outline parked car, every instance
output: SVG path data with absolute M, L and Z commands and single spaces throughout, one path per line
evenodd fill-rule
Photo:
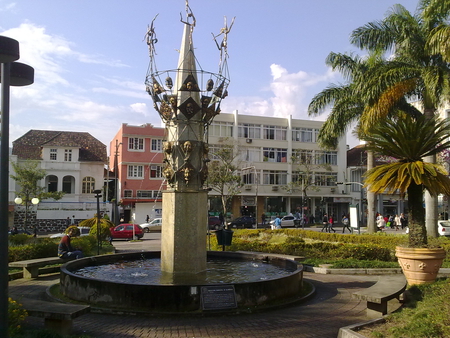
M 121 224 L 113 228 L 111 228 L 111 241 L 115 239 L 133 239 L 133 234 L 138 239 L 142 238 L 144 234 L 144 232 L 142 228 L 137 224 Z
M 18 231 L 15 233 L 14 234 L 22 234 L 31 235 L 31 232 L 27 230 L 25 230 L 21 228 L 16 230 Z M 13 234 L 13 230 L 10 230 L 8 233 L 11 235 L 12 234 Z
M 221 222 L 219 218 L 215 216 L 209 216 L 208 222 L 209 230 L 218 230 L 222 228 L 222 226 Z
M 442 236 L 450 237 L 450 220 L 438 220 L 438 233 L 441 237 Z M 406 232 L 408 235 L 409 231 L 409 227 L 406 228 Z
M 256 227 L 256 220 L 254 217 L 250 216 L 242 216 L 235 219 L 228 223 L 229 228 L 230 227 L 239 228 L 252 228 Z
M 151 231 L 152 230 L 161 230 L 162 222 L 162 218 L 156 218 L 151 221 L 152 222 L 140 224 L 140 227 L 147 233 Z
M 438 232 L 440 236 L 445 236 L 449 237 L 450 235 L 450 221 L 448 220 L 439 220 L 438 223 Z
M 78 228 L 80 231 L 80 236 L 88 236 L 91 228 L 89 227 L 78 227 Z M 63 237 L 66 233 L 64 232 L 62 233 L 54 234 L 49 237 L 51 238 L 59 238 Z
M 281 218 L 281 227 L 298 227 L 300 224 L 300 219 L 298 219 L 292 215 L 287 215 Z M 273 220 L 269 222 L 270 226 L 274 224 L 274 220 Z

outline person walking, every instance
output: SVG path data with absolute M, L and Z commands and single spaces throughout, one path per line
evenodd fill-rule
M 274 221 L 273 225 L 273 229 L 281 229 L 281 220 L 279 216 L 280 215 L 277 215 Z
M 331 230 L 334 231 L 334 234 L 336 231 L 333 227 L 334 222 L 333 215 L 331 215 L 329 219 L 329 231 L 327 232 L 331 232 Z
M 395 229 L 396 231 L 399 230 L 399 225 L 401 225 L 401 220 L 399 216 L 397 215 L 399 214 L 396 214 L 393 222 L 394 222 Z
M 342 219 L 343 227 L 342 233 L 345 233 L 345 229 L 348 229 L 350 233 L 352 233 L 351 229 L 349 225 L 350 224 L 349 219 L 345 214 Z
M 324 214 L 322 222 L 323 222 L 323 226 L 321 230 L 322 233 L 325 228 L 326 233 L 327 232 L 329 232 L 328 227 L 328 215 L 326 214 Z
M 266 216 L 264 212 L 263 212 L 261 216 L 261 219 L 263 228 L 265 227 L 266 221 Z

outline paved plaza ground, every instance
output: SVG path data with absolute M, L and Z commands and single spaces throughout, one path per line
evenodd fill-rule
M 280 309 L 253 314 L 226 315 L 216 316 L 175 316 L 163 317 L 141 316 L 89 313 L 74 320 L 74 333 L 87 335 L 98 338 L 109 338 L 156 337 L 160 338 L 179 337 L 190 337 L 201 338 L 214 337 L 265 338 L 274 337 L 278 338 L 287 337 L 291 338 L 298 337 L 337 337 L 339 328 L 367 320 L 365 312 L 366 303 L 351 298 L 352 293 L 361 289 L 369 287 L 377 281 L 380 276 L 358 275 L 347 275 L 317 274 L 305 272 L 303 277 L 316 287 L 317 293 L 313 298 L 301 304 Z M 20 279 L 10 282 L 9 287 L 10 296 L 17 299 L 21 297 L 31 297 L 43 299 L 47 287 L 58 282 L 59 274 L 41 276 L 31 280 Z M 119 252 L 150 250 L 160 250 L 160 233 L 150 233 L 144 235 L 144 240 L 140 242 L 114 241 L 113 244 Z M 37 328 L 43 327 L 43 318 L 27 317 L 25 326 Z

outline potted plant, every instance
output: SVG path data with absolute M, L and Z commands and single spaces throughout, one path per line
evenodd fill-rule
M 442 194 L 450 195 L 450 179 L 446 170 L 442 165 L 425 161 L 428 156 L 432 156 L 450 147 L 450 124 L 445 120 L 439 120 L 438 116 L 428 119 L 423 116 L 414 118 L 408 115 L 404 115 L 395 119 L 389 119 L 382 125 L 375 125 L 364 138 L 368 143 L 367 148 L 379 154 L 391 157 L 393 161 L 378 166 L 366 172 L 365 177 L 365 186 L 374 193 L 393 193 L 397 191 L 401 194 L 407 193 L 409 222 L 409 239 L 407 247 L 399 246 L 395 249 L 397 257 L 409 284 L 419 284 L 433 282 L 445 256 L 445 250 L 441 248 L 434 248 L 429 246 L 425 224 L 425 212 L 423 204 L 423 194 L 425 189 L 432 195 Z

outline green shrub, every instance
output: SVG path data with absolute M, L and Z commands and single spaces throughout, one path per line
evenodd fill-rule
M 22 245 L 26 243 L 31 239 L 34 237 L 31 235 L 21 234 L 17 234 L 15 235 L 9 235 L 8 239 L 9 241 L 9 245 Z
M 337 247 L 337 251 L 334 255 L 344 259 L 349 258 L 360 260 L 369 260 L 392 261 L 396 259 L 391 250 L 387 248 L 383 247 L 379 245 L 367 244 L 342 244 Z
M 15 246 L 9 247 L 8 262 L 18 261 L 37 258 L 43 258 L 48 257 L 57 256 L 57 248 L 58 244 L 54 240 L 46 238 L 33 243 L 27 244 L 19 246 Z

